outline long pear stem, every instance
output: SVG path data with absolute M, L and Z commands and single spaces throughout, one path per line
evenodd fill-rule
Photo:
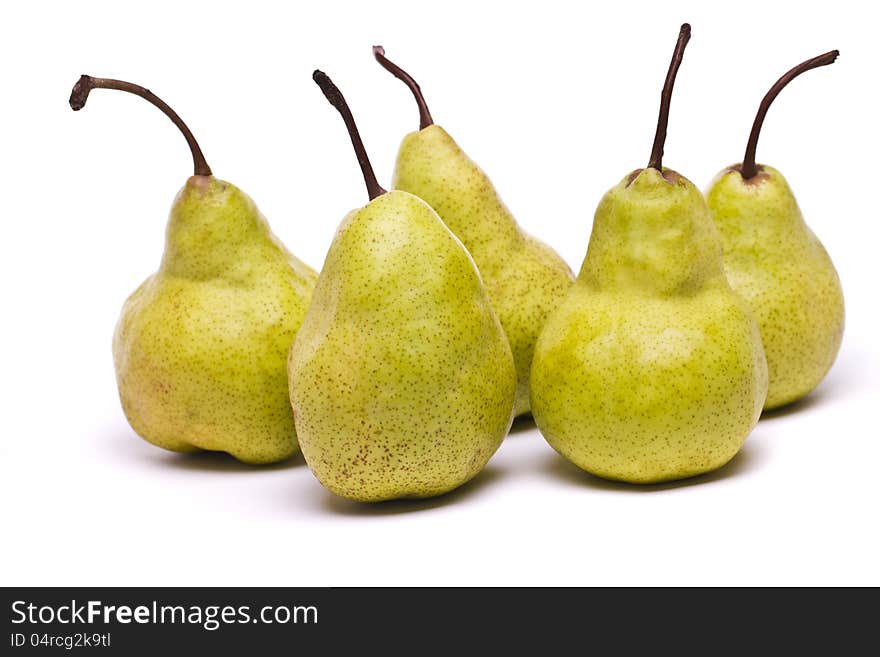
M 666 138 L 669 114 L 672 94 L 677 73 L 682 62 L 684 51 L 690 39 L 691 33 L 691 26 L 685 22 L 681 27 L 661 95 L 660 109 L 656 131 L 648 167 L 662 172 L 662 160 Z
M 387 70 L 407 85 L 413 94 L 418 106 L 420 117 L 420 130 L 433 125 L 433 120 L 419 85 L 408 73 L 385 57 L 385 49 L 381 46 L 372 46 L 373 54 L 376 60 Z
M 379 185 L 350 109 L 344 97 L 341 92 L 327 75 L 319 70 L 314 70 L 312 78 L 318 85 L 331 105 L 337 109 L 342 117 L 348 131 L 359 164 L 364 178 L 370 200 L 373 200 L 387 191 Z
M 763 98 L 753 123 L 741 169 L 743 179 L 749 179 L 755 176 L 758 172 L 756 161 L 756 148 L 763 122 L 770 106 L 781 91 L 794 79 L 806 71 L 833 63 L 839 55 L 839 50 L 833 50 L 805 61 L 791 69 L 778 79 Z
M 193 134 L 174 110 L 158 97 L 146 88 L 124 81 L 105 78 L 96 78 L 83 74 L 73 87 L 69 101 L 71 107 L 75 112 L 85 107 L 90 91 L 97 88 L 124 91 L 138 96 L 146 100 L 158 108 L 174 123 L 184 136 L 191 151 L 193 159 L 195 175 L 210 176 L 212 172 Z

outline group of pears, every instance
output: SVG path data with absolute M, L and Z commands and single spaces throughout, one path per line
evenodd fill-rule
M 161 266 L 126 301 L 114 335 L 113 352 L 122 407 L 134 431 L 151 443 L 173 451 L 221 450 L 248 464 L 274 463 L 301 452 L 318 481 L 338 495 L 360 501 L 436 496 L 456 488 L 478 474 L 506 436 L 514 417 L 530 413 L 548 442 L 575 465 L 602 478 L 635 483 L 667 482 L 720 468 L 736 454 L 763 411 L 795 401 L 813 390 L 831 367 L 843 336 L 844 312 L 840 283 L 827 253 L 805 223 L 787 182 L 776 169 L 755 163 L 756 142 L 768 107 L 782 88 L 802 72 L 835 61 L 837 50 L 803 62 L 780 78 L 761 102 L 743 162 L 722 170 L 705 196 L 685 177 L 661 165 L 672 89 L 691 30 L 687 23 L 681 28 L 663 90 L 657 130 L 648 167 L 628 173 L 598 204 L 586 257 L 577 278 L 555 251 L 522 231 L 485 174 L 432 118 L 417 82 L 374 46 L 374 59 L 411 89 L 420 113 L 420 129 L 403 137 L 390 192 L 379 186 L 346 100 L 324 72 L 312 77 L 344 120 L 367 186 L 370 203 L 347 214 L 337 230 L 320 274 L 293 256 L 273 234 L 252 200 L 232 184 L 215 178 L 190 130 L 167 104 L 143 87 L 118 80 L 82 76 L 72 91 L 70 107 L 81 110 L 93 88 L 135 93 L 163 111 L 182 132 L 193 154 L 194 170 L 172 205 Z

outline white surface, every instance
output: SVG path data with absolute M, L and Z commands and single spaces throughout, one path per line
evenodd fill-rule
M 0 584 L 234 584 L 273 585 L 414 584 L 878 584 L 878 392 L 880 381 L 877 252 L 880 236 L 877 196 L 878 124 L 876 19 L 845 3 L 798 4 L 797 17 L 766 3 L 739 2 L 716 10 L 707 3 L 604 3 L 588 12 L 571 3 L 384 3 L 377 0 L 348 10 L 318 2 L 284 12 L 257 3 L 159 4 L 132 9 L 118 3 L 19 5 L 2 22 L 3 95 L 0 176 L 4 190 L 2 368 L 3 430 L 0 445 Z M 795 190 L 808 222 L 831 252 L 843 281 L 848 315 L 843 349 L 828 379 L 804 403 L 762 421 L 732 465 L 709 477 L 655 489 L 610 485 L 584 475 L 554 454 L 531 425 L 516 429 L 477 480 L 458 492 L 432 502 L 361 506 L 335 499 L 319 485 L 302 462 L 264 469 L 245 468 L 222 456 L 187 457 L 166 453 L 139 440 L 127 426 L 116 397 L 109 340 L 123 299 L 159 264 L 167 208 L 192 167 L 183 140 L 166 119 L 139 98 L 100 90 L 78 115 L 67 108 L 68 91 L 81 72 L 142 82 L 168 101 L 192 127 L 217 175 L 253 195 L 278 234 L 297 255 L 318 268 L 339 219 L 366 198 L 342 123 L 309 78 L 317 65 L 333 76 L 353 106 L 378 174 L 387 183 L 400 137 L 417 126 L 417 111 L 407 90 L 371 60 L 370 45 L 380 43 L 421 82 L 434 116 L 490 174 L 523 226 L 554 246 L 577 269 L 585 251 L 593 212 L 601 194 L 649 157 L 661 84 L 681 21 L 691 21 L 694 32 L 675 91 L 665 162 L 704 188 L 719 169 L 740 159 L 758 101 L 777 76 L 803 59 L 839 47 L 839 63 L 807 74 L 783 93 L 769 113 L 758 158 L 782 170 Z

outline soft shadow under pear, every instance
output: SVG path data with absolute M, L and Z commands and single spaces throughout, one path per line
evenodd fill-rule
M 530 413 L 514 418 L 513 423 L 507 436 L 525 433 L 537 428 L 535 422 L 531 414 Z
M 117 454 L 127 461 L 154 467 L 194 471 L 226 473 L 230 472 L 251 473 L 270 472 L 301 467 L 306 463 L 301 453 L 278 463 L 263 465 L 251 465 L 240 462 L 230 455 L 223 452 L 207 452 L 181 453 L 173 452 L 151 445 L 132 432 L 127 432 L 122 435 L 114 432 L 107 435 L 104 440 L 109 443 L 111 453 Z
M 226 453 L 205 451 L 188 454 L 172 452 L 160 455 L 160 465 L 183 470 L 210 472 L 228 472 L 251 473 L 270 472 L 295 468 L 305 464 L 302 454 L 298 453 L 292 457 L 276 463 L 261 465 L 254 465 L 241 462 Z
M 676 481 L 654 484 L 631 484 L 603 479 L 582 470 L 559 455 L 554 453 L 547 458 L 541 467 L 544 472 L 571 485 L 599 490 L 627 493 L 649 493 L 676 489 L 710 483 L 735 477 L 758 468 L 763 458 L 763 449 L 754 442 L 747 442 L 736 456 L 723 466 L 715 471 Z
M 814 407 L 822 404 L 828 394 L 822 390 L 815 390 L 804 397 L 796 401 L 774 409 L 763 411 L 760 418 L 761 421 L 770 421 L 788 416 L 805 412 Z
M 357 502 L 339 497 L 325 489 L 321 490 L 322 495 L 320 503 L 323 510 L 342 515 L 355 517 L 384 516 L 418 512 L 438 508 L 457 503 L 462 503 L 503 477 L 502 471 L 493 466 L 487 466 L 484 470 L 471 480 L 460 487 L 444 495 L 426 499 L 401 499 L 382 502 L 368 503 Z

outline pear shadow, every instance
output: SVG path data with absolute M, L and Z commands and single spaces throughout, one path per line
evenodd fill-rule
M 803 397 L 780 407 L 770 410 L 764 411 L 761 416 L 761 421 L 772 420 L 807 411 L 818 405 L 832 402 L 838 398 L 844 397 L 855 389 L 872 384 L 869 380 L 865 378 L 864 356 L 846 351 L 841 353 L 829 371 L 816 387 Z
M 754 444 L 754 438 L 750 438 L 733 458 L 722 467 L 710 472 L 679 480 L 652 484 L 636 484 L 607 480 L 582 470 L 555 452 L 547 458 L 541 469 L 554 477 L 565 481 L 569 484 L 585 488 L 626 493 L 644 494 L 678 489 L 707 484 L 735 477 L 756 468 L 763 459 L 762 449 Z
M 173 452 L 148 443 L 132 431 L 124 435 L 110 434 L 103 439 L 110 444 L 110 451 L 130 462 L 155 467 L 207 472 L 231 472 L 254 473 L 290 469 L 303 466 L 305 462 L 301 452 L 287 459 L 273 464 L 257 465 L 243 463 L 227 453 L 218 451 L 203 451 L 188 453 Z
M 157 459 L 153 459 L 162 467 L 168 467 L 181 470 L 209 472 L 235 472 L 248 473 L 271 472 L 290 469 L 306 465 L 301 452 L 291 457 L 279 462 L 268 464 L 249 464 L 239 461 L 228 453 L 216 451 L 203 451 L 191 453 L 180 453 L 170 452 L 162 455 Z
M 530 412 L 526 414 L 522 415 L 515 418 L 507 435 L 517 435 L 522 433 L 526 433 L 536 428 L 536 424 Z
M 760 417 L 760 421 L 770 421 L 777 419 L 804 412 L 822 403 L 827 396 L 827 391 L 819 389 L 815 389 L 805 396 L 795 401 L 774 409 L 763 411 Z
M 494 466 L 487 466 L 482 472 L 458 488 L 440 496 L 423 499 L 401 499 L 378 502 L 358 502 L 340 497 L 326 489 L 322 491 L 324 495 L 321 501 L 321 509 L 340 515 L 354 517 L 388 516 L 413 513 L 444 507 L 452 504 L 464 502 L 503 477 L 503 471 Z

